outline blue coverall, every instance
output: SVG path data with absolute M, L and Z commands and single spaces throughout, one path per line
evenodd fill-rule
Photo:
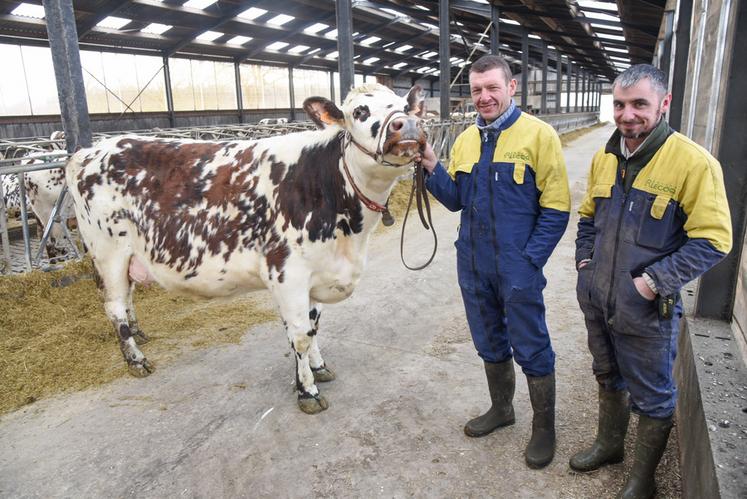
M 542 292 L 546 284 L 542 269 L 565 230 L 569 219 L 570 203 L 567 176 L 559 138 L 550 126 L 516 108 L 499 128 L 481 131 L 474 125 L 462 133 L 454 144 L 448 171 L 439 163 L 426 181 L 427 189 L 451 211 L 461 210 L 461 221 L 456 245 L 458 277 L 472 338 L 479 355 L 486 362 L 503 362 L 513 356 L 525 374 L 537 377 L 554 373 L 554 356 L 545 320 L 545 309 Z
M 608 391 L 629 390 L 634 412 L 653 418 L 665 419 L 673 415 L 676 399 L 676 389 L 672 373 L 682 309 L 679 293 L 682 286 L 703 273 L 724 257 L 731 247 L 731 224 L 720 165 L 708 152 L 680 134 L 669 130 L 657 144 L 643 143 L 647 160 L 626 193 L 623 174 L 629 166 L 620 149 L 620 133 L 616 131 L 606 146 L 594 156 L 586 195 L 579 210 L 576 261 L 591 260 L 578 272 L 577 297 L 587 325 L 589 347 L 593 357 L 593 370 L 598 382 Z M 656 301 L 649 301 L 638 292 L 632 280 L 645 272 L 654 280 L 659 296 Z M 659 314 L 658 302 L 664 297 L 672 297 L 676 304 L 671 319 Z

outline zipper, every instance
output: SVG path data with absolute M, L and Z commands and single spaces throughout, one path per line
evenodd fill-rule
M 623 219 L 625 215 L 625 209 L 628 194 L 625 190 L 624 185 L 624 180 L 618 173 L 618 177 L 622 180 L 620 181 L 623 198 L 620 207 L 621 211 L 619 216 L 616 230 L 611 271 L 610 287 L 608 291 L 607 306 L 608 311 L 612 311 L 613 307 L 613 292 L 615 288 L 616 262 L 619 248 L 620 232 Z M 623 161 L 622 167 L 622 171 L 626 171 L 628 162 L 627 159 Z M 612 322 L 608 319 L 608 324 L 612 327 Z M 631 203 L 631 210 L 632 208 L 632 201 Z

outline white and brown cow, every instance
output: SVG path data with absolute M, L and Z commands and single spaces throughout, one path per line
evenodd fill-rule
M 316 340 L 321 303 L 334 303 L 349 297 L 358 282 L 365 264 L 369 235 L 382 217 L 380 211 L 396 181 L 425 144 L 426 137 L 419 120 L 424 110 L 420 87 L 414 87 L 404 99 L 380 84 L 367 84 L 352 90 L 341 108 L 322 96 L 307 99 L 303 106 L 321 129 L 250 141 L 215 142 L 122 136 L 108 139 L 76 153 L 67 165 L 67 181 L 74 200 L 79 229 L 100 277 L 107 314 L 113 324 L 128 368 L 134 376 L 146 376 L 154 370 L 135 342 L 147 339 L 137 324 L 132 303 L 133 283 L 153 280 L 166 289 L 207 297 L 228 296 L 263 288 L 269 289 L 278 305 L 295 357 L 299 407 L 310 414 L 328 408 L 314 381 L 329 381 L 335 377 L 322 358 Z

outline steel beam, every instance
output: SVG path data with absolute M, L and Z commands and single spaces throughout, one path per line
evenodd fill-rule
M 679 0 L 677 19 L 677 25 L 675 35 L 675 43 L 674 66 L 671 70 L 671 84 L 672 100 L 668 116 L 669 125 L 676 130 L 681 130 L 682 124 L 682 115 L 688 66 L 688 62 L 690 47 L 690 35 L 693 6 L 692 0 Z
M 440 59 L 439 64 L 440 115 L 442 120 L 449 119 L 450 113 L 450 76 L 451 72 L 450 51 L 449 0 L 439 0 L 439 55 Z
M 238 117 L 239 123 L 243 123 L 243 100 L 241 83 L 240 66 L 240 61 L 234 61 L 235 83 L 236 95 L 237 103 Z
M 572 63 L 569 57 L 567 64 L 567 86 L 566 91 L 567 93 L 566 112 L 569 113 L 571 112 L 570 104 L 571 100 L 571 94 L 572 72 Z
M 491 6 L 491 20 L 492 24 L 490 36 L 491 49 L 491 53 L 495 55 L 500 55 L 500 36 L 499 17 L 500 9 L 494 2 Z
M 555 109 L 555 113 L 559 114 L 561 111 L 562 80 L 562 57 L 560 49 L 556 49 L 556 76 Z
M 166 55 L 163 58 L 164 78 L 165 90 L 167 105 L 167 110 L 169 122 L 169 126 L 173 128 L 176 126 L 175 121 L 175 117 L 173 96 L 173 92 L 170 75 L 170 70 L 169 59 Z
M 529 47 L 528 29 L 522 30 L 522 53 L 521 57 L 522 73 L 521 91 L 522 91 L 520 108 L 521 107 L 522 111 L 527 111 L 528 97 L 529 63 L 528 65 Z
M 548 52 L 547 43 L 543 42 L 542 45 L 542 72 L 541 95 L 541 106 L 540 110 L 541 114 L 546 114 L 547 110 L 547 91 L 548 61 Z
M 354 64 L 353 60 L 354 54 L 352 32 L 352 5 L 351 0 L 336 0 L 336 12 L 338 36 L 338 69 L 340 81 L 340 100 L 343 101 L 354 84 Z
M 289 85 L 290 110 L 290 118 L 291 122 L 296 120 L 295 107 L 296 109 L 295 102 L 295 93 L 293 71 L 293 65 L 288 65 Z
M 54 69 L 63 127 L 65 134 L 67 152 L 73 152 L 80 147 L 89 147 L 92 143 L 92 137 L 82 72 L 75 19 L 72 0 L 44 0 L 44 7 L 51 54 Z

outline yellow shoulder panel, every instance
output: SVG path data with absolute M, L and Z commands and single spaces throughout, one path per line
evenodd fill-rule
M 593 218 L 595 213 L 595 198 L 608 198 L 611 196 L 612 188 L 615 182 L 617 170 L 617 157 L 613 154 L 605 153 L 605 148 L 603 145 L 594 155 L 587 181 L 587 190 L 579 208 L 578 212 L 581 217 Z
M 467 173 L 471 173 L 473 165 L 479 161 L 481 143 L 479 130 L 476 125 L 472 125 L 459 135 L 452 146 L 449 165 L 447 170 L 450 176 L 454 179 L 458 171 Z

